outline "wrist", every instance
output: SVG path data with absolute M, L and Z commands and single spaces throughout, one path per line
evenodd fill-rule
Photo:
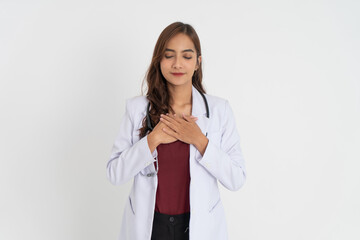
M 160 143 L 158 141 L 156 137 L 153 133 L 154 132 L 152 132 L 148 134 L 147 137 L 148 144 L 151 152 L 153 152 Z
M 207 146 L 209 139 L 203 134 L 201 134 L 197 139 L 194 145 L 201 154 L 202 155 L 203 155 L 207 147 Z

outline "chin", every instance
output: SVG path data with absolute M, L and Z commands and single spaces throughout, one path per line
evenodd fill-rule
M 179 86 L 188 84 L 188 81 L 168 81 L 168 85 L 169 84 L 176 86 Z

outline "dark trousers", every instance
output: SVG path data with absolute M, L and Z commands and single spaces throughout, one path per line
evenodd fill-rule
M 169 215 L 160 213 L 155 211 L 154 215 L 152 233 L 151 240 L 189 240 L 189 226 L 190 212 L 176 215 Z

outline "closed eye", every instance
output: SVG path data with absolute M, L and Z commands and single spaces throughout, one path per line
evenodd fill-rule
M 166 59 L 172 58 L 174 56 L 165 56 Z M 186 57 L 184 56 L 185 59 L 191 59 L 193 57 Z

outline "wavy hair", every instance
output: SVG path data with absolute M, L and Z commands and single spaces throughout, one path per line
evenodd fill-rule
M 147 88 L 148 86 L 146 96 L 150 103 L 150 107 L 149 114 L 152 126 L 154 127 L 159 122 L 160 114 L 165 114 L 169 112 L 174 112 L 169 103 L 170 98 L 167 86 L 167 82 L 162 73 L 160 67 L 160 61 L 164 56 L 166 47 L 170 39 L 178 33 L 183 33 L 190 37 L 195 46 L 197 63 L 200 65 L 194 73 L 192 77 L 192 84 L 199 92 L 206 93 L 202 84 L 202 65 L 198 61 L 198 57 L 201 56 L 201 47 L 199 38 L 195 30 L 191 25 L 180 22 L 174 22 L 166 27 L 161 33 L 156 43 L 153 53 L 152 59 L 145 76 L 144 81 L 146 78 Z M 145 136 L 152 130 L 147 127 L 147 119 L 146 115 L 142 121 L 142 127 L 138 130 L 140 138 Z

